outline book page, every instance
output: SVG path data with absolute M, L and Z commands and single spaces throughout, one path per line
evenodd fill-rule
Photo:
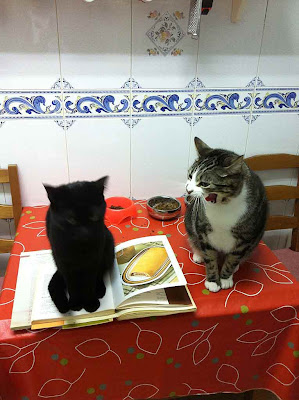
M 83 309 L 79 311 L 70 311 L 64 314 L 60 313 L 57 309 L 50 296 L 48 289 L 49 282 L 56 271 L 56 266 L 51 253 L 42 257 L 40 256 L 36 256 L 36 262 L 38 265 L 38 274 L 36 284 L 31 320 L 32 322 L 37 321 L 66 320 L 74 320 L 76 316 L 94 317 L 96 313 L 101 315 L 114 313 L 114 303 L 110 280 L 108 275 L 104 277 L 104 280 L 106 288 L 106 294 L 100 301 L 100 307 L 93 313 L 89 313 Z
M 159 235 L 135 239 L 128 241 L 117 246 L 115 250 L 119 273 L 122 283 L 122 292 L 124 297 L 124 301 L 137 295 L 159 289 L 175 286 L 185 286 L 187 283 L 166 236 Z
M 140 294 L 138 294 L 122 302 L 121 306 L 118 307 L 119 310 L 133 306 L 154 305 L 158 304 L 161 305 L 168 305 L 169 303 L 165 290 L 166 289 L 156 289 L 158 290 L 153 290 L 149 292 L 145 292 Z
M 15 295 L 12 314 L 11 323 L 11 329 L 22 329 L 31 327 L 31 317 L 34 291 L 38 267 L 38 264 L 32 260 L 32 257 L 30 257 L 30 253 L 21 253 L 18 274 L 17 279 Z

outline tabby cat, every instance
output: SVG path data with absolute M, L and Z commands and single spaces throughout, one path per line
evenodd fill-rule
M 47 232 L 57 269 L 50 282 L 48 287 L 52 300 L 61 314 L 71 310 L 78 311 L 83 308 L 90 313 L 97 310 L 100 305 L 99 299 L 105 295 L 106 290 L 103 278 L 105 272 L 113 266 L 114 258 L 114 239 L 104 223 L 104 216 L 106 208 L 103 192 L 107 176 L 93 182 L 82 181 L 56 187 L 44 185 L 51 203 L 46 218 Z
M 238 155 L 231 151 L 220 149 L 212 149 L 196 136 L 195 141 L 198 157 L 188 171 L 188 179 L 186 185 L 187 196 L 186 200 L 187 206 L 185 218 L 185 223 L 190 244 L 194 254 L 192 259 L 198 263 L 204 261 L 206 268 L 206 278 L 205 285 L 208 290 L 216 292 L 222 289 L 227 289 L 233 287 L 233 275 L 241 262 L 247 259 L 260 240 L 264 232 L 267 215 L 267 201 L 264 187 L 260 179 L 246 164 L 243 160 L 243 156 Z M 220 273 L 218 266 L 220 258 L 224 259 Z

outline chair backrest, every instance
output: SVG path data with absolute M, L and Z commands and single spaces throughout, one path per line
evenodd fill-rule
M 12 201 L 12 205 L 0 205 L 0 219 L 14 219 L 16 230 L 18 225 L 22 210 L 20 191 L 17 165 L 9 165 L 7 169 L 0 169 L 0 183 L 9 183 L 11 192 Z M 13 239 L 0 239 L 0 253 L 9 253 L 13 245 Z
M 287 229 L 293 229 L 291 245 L 291 249 L 295 251 L 299 251 L 299 175 L 298 173 L 297 186 L 280 185 L 266 186 L 267 196 L 268 200 L 282 200 L 295 199 L 294 216 L 285 216 L 281 215 L 275 216 L 269 216 L 267 221 L 266 230 Z M 299 155 L 281 154 L 271 154 L 267 155 L 262 155 L 250 157 L 245 160 L 246 164 L 253 170 L 258 171 L 293 168 L 297 168 L 299 173 Z

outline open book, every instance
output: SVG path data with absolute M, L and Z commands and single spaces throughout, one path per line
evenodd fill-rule
M 116 257 L 113 269 L 104 278 L 106 289 L 106 294 L 100 301 L 100 307 L 94 313 L 88 313 L 84 309 L 78 312 L 70 311 L 64 314 L 59 313 L 51 299 L 48 290 L 48 285 L 56 269 L 51 250 L 47 250 L 21 253 L 12 317 L 11 330 L 28 328 L 35 329 L 60 326 L 64 328 L 69 328 L 92 325 L 109 322 L 115 318 L 119 320 L 174 314 L 195 311 L 196 306 L 187 287 L 187 283 L 166 236 L 151 236 L 130 240 L 115 247 Z

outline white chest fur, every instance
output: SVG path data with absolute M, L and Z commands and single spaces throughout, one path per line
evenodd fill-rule
M 235 246 L 235 239 L 230 231 L 234 227 L 245 212 L 247 207 L 246 202 L 246 196 L 247 190 L 245 184 L 241 192 L 237 197 L 232 199 L 228 204 L 215 204 L 208 202 L 206 204 L 206 214 L 213 231 L 208 235 L 208 239 L 211 245 L 218 250 L 227 253 L 231 252 Z

